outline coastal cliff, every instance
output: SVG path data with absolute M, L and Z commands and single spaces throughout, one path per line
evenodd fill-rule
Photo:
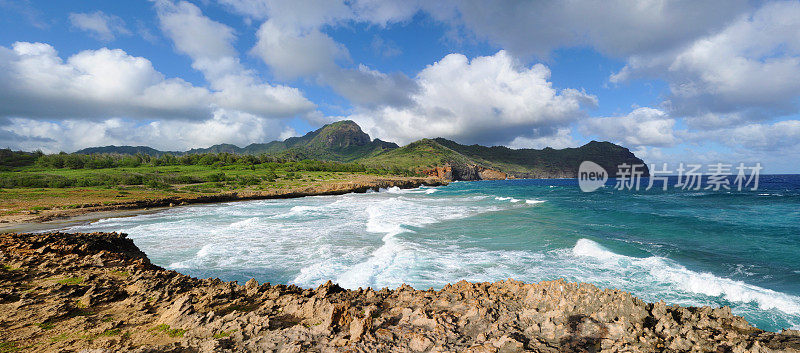
M 429 176 L 447 180 L 500 180 L 507 179 L 508 175 L 502 172 L 477 165 L 452 165 L 449 163 L 445 163 L 444 165 L 429 169 L 422 172 Z
M 52 352 L 91 349 L 95 352 L 129 352 L 350 351 L 447 351 L 492 352 L 538 351 L 633 352 L 677 351 L 740 352 L 800 352 L 800 331 L 764 332 L 749 325 L 743 318 L 731 314 L 729 308 L 685 307 L 645 302 L 619 290 L 602 290 L 590 284 L 570 283 L 560 280 L 529 284 L 511 280 L 489 283 L 458 282 L 438 290 L 417 290 L 405 285 L 395 289 L 371 289 L 345 290 L 329 282 L 313 289 L 281 285 L 259 284 L 253 279 L 243 285 L 212 279 L 197 279 L 153 265 L 125 234 L 109 233 L 74 234 L 60 233 L 20 234 L 0 234 L 0 346 L 7 351 Z

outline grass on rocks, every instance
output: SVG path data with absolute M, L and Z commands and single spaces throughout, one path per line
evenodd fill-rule
M 167 336 L 175 338 L 178 337 L 183 337 L 187 330 L 181 329 L 172 329 L 169 325 L 165 324 L 161 324 L 149 330 L 151 332 L 154 334 L 160 334 L 158 333 L 169 335 Z

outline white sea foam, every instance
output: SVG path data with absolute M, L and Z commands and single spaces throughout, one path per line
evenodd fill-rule
M 229 205 L 194 205 L 141 216 L 112 219 L 70 229 L 74 231 L 122 231 L 127 233 L 154 263 L 194 274 L 222 276 L 259 269 L 270 273 L 257 279 L 313 287 L 331 279 L 348 288 L 396 286 L 406 282 L 418 288 L 438 287 L 461 280 L 484 281 L 512 278 L 530 282 L 559 278 L 594 283 L 602 287 L 625 289 L 649 301 L 659 300 L 686 305 L 731 305 L 735 313 L 784 326 L 800 321 L 800 298 L 734 280 L 688 269 L 672 260 L 654 256 L 639 258 L 615 253 L 588 239 L 564 245 L 563 239 L 568 233 L 553 235 L 530 228 L 524 233 L 485 222 L 488 216 L 470 217 L 498 210 L 517 210 L 524 213 L 535 208 L 521 206 L 541 203 L 546 196 L 536 195 L 517 198 L 479 193 L 444 193 L 428 196 L 434 188 L 397 189 L 374 193 L 292 199 L 236 202 Z M 496 232 L 488 235 L 482 230 L 483 225 Z M 471 232 L 476 226 L 481 232 Z
M 373 233 L 383 234 L 381 238 L 382 244 L 378 247 L 365 259 L 338 276 L 337 280 L 344 288 L 351 288 L 371 286 L 376 287 L 401 282 L 410 269 L 414 267 L 417 250 L 398 236 L 404 233 L 415 233 L 409 227 L 420 227 L 450 219 L 462 218 L 474 213 L 477 209 L 468 205 L 461 207 L 433 204 L 425 202 L 426 199 L 410 199 L 402 196 L 382 200 L 367 207 L 366 231 Z
M 522 201 L 522 200 L 511 197 L 495 197 L 495 200 L 504 201 L 509 201 L 512 203 L 517 203 Z
M 403 189 L 401 189 L 397 186 L 391 186 L 393 187 L 385 188 L 381 188 L 380 191 L 390 193 L 398 194 L 403 192 Z
M 692 271 L 673 261 L 665 258 L 654 256 L 642 258 L 631 257 L 617 254 L 604 248 L 597 243 L 588 239 L 580 239 L 572 249 L 572 253 L 577 256 L 589 257 L 604 263 L 608 268 L 634 276 L 648 275 L 650 279 L 642 279 L 661 285 L 669 286 L 686 292 L 714 297 L 718 297 L 730 302 L 741 303 L 754 303 L 761 309 L 765 310 L 776 309 L 788 314 L 800 315 L 800 298 L 735 280 L 716 276 L 710 273 Z
M 259 217 L 251 217 L 246 219 L 236 222 L 230 224 L 229 227 L 234 229 L 239 228 L 248 228 L 253 227 L 258 225 L 259 221 Z

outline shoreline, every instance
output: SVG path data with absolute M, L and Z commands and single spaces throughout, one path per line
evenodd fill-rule
M 0 319 L 5 329 L 0 331 L 0 346 L 35 352 L 94 349 L 98 352 L 127 351 L 203 352 L 270 351 L 425 351 L 513 352 L 527 350 L 547 352 L 570 351 L 643 351 L 800 352 L 800 331 L 767 332 L 753 327 L 741 317 L 732 315 L 729 308 L 691 307 L 645 302 L 626 292 L 561 280 L 527 283 L 511 280 L 480 283 L 461 281 L 437 290 L 417 290 L 405 284 L 395 289 L 343 289 L 330 281 L 316 288 L 263 284 L 251 279 L 242 285 L 217 279 L 198 279 L 151 264 L 147 257 L 124 233 L 65 233 L 54 232 L 32 234 L 0 233 Z
M 430 177 L 375 177 L 368 180 L 330 183 L 318 186 L 307 186 L 295 188 L 261 191 L 238 191 L 190 197 L 169 197 L 128 201 L 111 204 L 83 204 L 76 208 L 44 210 L 37 214 L 0 216 L 0 232 L 12 232 L 53 229 L 50 222 L 67 223 L 74 221 L 91 221 L 115 215 L 137 214 L 141 212 L 178 206 L 194 204 L 203 204 L 255 200 L 296 198 L 310 196 L 335 195 L 341 195 L 349 193 L 364 193 L 370 190 L 377 190 L 381 188 L 398 187 L 402 189 L 416 188 L 422 186 L 447 186 L 449 182 L 442 179 Z M 99 214 L 102 216 L 82 216 Z M 108 213 L 103 217 L 104 212 Z

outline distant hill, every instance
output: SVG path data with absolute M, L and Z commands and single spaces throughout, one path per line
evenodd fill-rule
M 359 125 L 349 119 L 328 124 L 301 137 L 292 137 L 285 140 L 266 143 L 251 144 L 243 148 L 228 144 L 215 145 L 208 148 L 190 150 L 186 153 L 217 153 L 224 152 L 242 154 L 260 154 L 264 153 L 283 157 L 299 159 L 316 159 L 348 162 L 378 154 L 388 150 L 399 148 L 397 144 L 383 141 L 379 139 L 371 140 L 370 136 L 362 131 Z
M 604 167 L 611 176 L 615 175 L 619 164 L 645 164 L 626 148 L 609 142 L 592 141 L 578 148 L 552 149 L 513 149 L 502 146 L 463 145 L 443 138 L 423 139 L 401 147 L 396 144 L 378 139 L 373 140 L 353 121 L 345 120 L 329 124 L 299 137 L 292 137 L 285 140 L 251 144 L 243 148 L 230 144 L 220 144 L 205 148 L 192 149 L 185 152 L 165 152 L 142 146 L 112 146 L 89 148 L 75 152 L 85 154 L 93 153 L 146 154 L 156 156 L 164 154 L 218 153 L 251 154 L 267 154 L 290 159 L 312 159 L 345 162 L 355 162 L 387 168 L 396 167 L 416 170 L 426 174 L 454 180 L 470 180 L 516 178 L 575 178 L 581 161 L 590 160 Z M 645 165 L 644 173 L 649 174 Z
M 160 151 L 150 147 L 144 146 L 120 146 L 108 145 L 110 146 L 84 148 L 73 153 L 78 154 L 128 154 L 130 155 L 141 154 L 153 156 L 158 156 L 166 154 L 180 154 L 183 152 L 167 151 Z
M 455 180 L 469 180 L 510 178 L 576 178 L 580 163 L 586 160 L 592 161 L 604 167 L 612 177 L 617 173 L 619 164 L 643 164 L 645 163 L 626 148 L 609 142 L 592 141 L 578 148 L 554 149 L 550 148 L 538 149 L 513 149 L 503 146 L 488 147 L 479 145 L 464 145 L 442 138 L 420 140 L 403 147 L 366 159 L 365 163 L 380 166 L 398 165 L 399 167 L 423 170 L 427 174 Z M 642 170 L 644 175 L 649 175 L 646 164 Z

